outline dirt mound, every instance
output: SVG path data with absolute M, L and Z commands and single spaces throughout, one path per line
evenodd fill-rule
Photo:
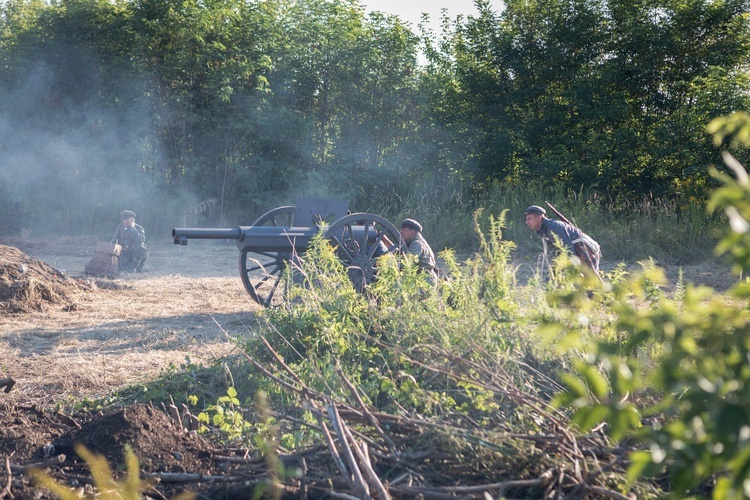
M 62 453 L 68 456 L 75 456 L 74 443 L 81 443 L 90 451 L 104 456 L 111 465 L 124 463 L 125 446 L 129 445 L 135 454 L 141 461 L 141 470 L 148 472 L 210 472 L 213 468 L 211 445 L 200 436 L 194 433 L 188 433 L 181 429 L 163 412 L 148 405 L 138 404 L 94 418 L 77 430 L 62 436 L 52 443 L 55 447 L 55 453 Z
M 76 481 L 91 484 L 89 466 L 75 453 L 74 444 L 81 443 L 90 451 L 104 456 L 119 480 L 122 480 L 125 446 L 129 445 L 139 459 L 139 465 L 142 473 L 194 473 L 213 474 L 217 472 L 213 459 L 213 447 L 201 436 L 183 431 L 162 411 L 148 405 L 138 404 L 87 419 L 78 416 L 78 421 L 59 413 L 42 411 L 34 407 L 0 405 L 0 459 L 4 462 L 8 458 L 12 472 L 12 498 L 52 499 L 58 497 L 36 486 L 28 475 L 20 469 L 30 465 L 49 464 L 43 467 L 60 484 L 72 487 Z M 166 484 L 159 487 L 168 497 L 186 489 L 200 489 L 209 485 L 187 484 Z M 4 497 L 0 486 L 0 498 Z
M 13 406 L 1 405 L 0 410 L 0 457 L 12 457 L 12 462 L 26 463 L 42 456 L 43 447 L 61 434 L 63 425 L 56 426 L 58 422 L 53 418 L 33 407 Z
M 65 310 L 75 310 L 75 304 L 83 293 L 95 287 L 91 283 L 81 279 L 69 277 L 53 267 L 40 260 L 28 256 L 15 247 L 0 244 L 0 312 L 21 313 L 35 310 L 42 311 L 52 305 L 63 305 Z

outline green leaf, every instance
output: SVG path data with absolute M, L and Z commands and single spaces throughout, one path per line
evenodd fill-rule
M 736 497 L 731 494 L 732 488 L 732 482 L 731 478 L 725 477 L 721 477 L 717 479 L 716 484 L 713 490 L 712 499 L 717 500 L 723 500 L 730 499 Z M 746 499 L 748 495 L 746 493 L 745 497 Z M 738 499 L 743 497 L 737 496 Z
M 546 339 L 550 341 L 553 341 L 555 337 L 561 333 L 563 329 L 562 325 L 558 323 L 550 323 L 541 325 L 537 328 L 537 332 L 541 337 Z
M 743 298 L 745 299 L 750 298 L 750 283 L 743 282 L 743 283 L 738 284 L 732 288 L 729 292 L 732 296 L 739 298 Z
M 640 416 L 639 414 L 633 405 L 628 405 L 623 408 L 612 412 L 609 423 L 610 425 L 610 429 L 609 434 L 615 441 L 619 441 L 632 430 L 640 427 Z
M 577 399 L 588 399 L 588 391 L 586 386 L 584 382 L 570 373 L 564 373 L 560 376 L 564 385 L 567 389 L 570 394 Z
M 608 392 L 608 385 L 606 380 L 600 373 L 596 367 L 589 365 L 582 365 L 579 368 L 579 370 L 589 388 L 595 397 L 600 401 L 604 400 L 607 396 Z
M 651 452 L 642 450 L 633 452 L 629 455 L 630 465 L 627 471 L 627 478 L 630 483 L 633 483 L 642 476 L 646 475 L 646 471 L 653 465 Z
M 598 424 L 607 419 L 610 413 L 610 411 L 608 407 L 604 405 L 592 405 L 583 408 L 577 411 L 574 416 L 574 421 L 580 428 L 583 432 L 587 432 Z

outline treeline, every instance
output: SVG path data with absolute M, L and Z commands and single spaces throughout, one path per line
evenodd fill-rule
M 489 187 L 552 183 L 566 190 L 596 192 L 611 205 L 643 197 L 704 196 L 709 181 L 705 169 L 722 162 L 705 129 L 710 119 L 748 108 L 749 2 L 745 0 L 509 0 L 499 13 L 483 0 L 476 0 L 476 16 L 444 20 L 442 33 L 416 31 L 396 17 L 383 13 L 367 14 L 356 0 L 10 0 L 0 6 L 0 201 L 0 234 L 51 223 L 63 232 L 80 233 L 114 219 L 125 206 L 150 215 L 153 223 L 247 224 L 264 210 L 293 201 L 296 195 L 348 198 L 356 209 L 375 211 L 412 195 L 476 197 Z

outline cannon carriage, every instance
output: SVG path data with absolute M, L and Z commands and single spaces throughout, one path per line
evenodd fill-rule
M 186 245 L 189 239 L 234 239 L 240 252 L 239 259 L 240 277 L 245 288 L 254 301 L 265 307 L 273 306 L 284 293 L 279 291 L 286 269 L 308 249 L 314 236 L 325 226 L 325 237 L 330 241 L 350 278 L 358 289 L 362 289 L 375 278 L 378 258 L 384 254 L 399 252 L 404 248 L 398 228 L 381 216 L 367 213 L 348 213 L 348 201 L 332 199 L 298 198 L 295 205 L 282 206 L 269 211 L 262 215 L 250 226 L 240 226 L 232 228 L 174 228 L 172 233 L 175 244 Z

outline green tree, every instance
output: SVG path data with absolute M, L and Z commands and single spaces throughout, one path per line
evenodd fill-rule
M 706 184 L 705 166 L 715 161 L 715 154 L 702 131 L 710 118 L 747 106 L 747 80 L 744 69 L 748 54 L 748 5 L 741 1 L 604 1 L 538 0 L 530 2 L 510 1 L 500 15 L 493 13 L 482 0 L 476 3 L 481 15 L 456 24 L 440 43 L 432 43 L 432 63 L 425 77 L 441 84 L 431 87 L 432 116 L 451 130 L 451 140 L 469 145 L 458 170 L 480 181 L 491 179 L 515 182 L 539 178 L 560 181 L 577 190 L 584 184 L 617 197 L 636 197 L 649 192 L 661 197 L 689 184 L 693 177 Z
M 273 95 L 273 109 L 280 110 L 293 121 L 296 135 L 285 148 L 286 154 L 297 154 L 297 168 L 305 178 L 300 180 L 309 192 L 346 197 L 353 200 L 361 193 L 376 190 L 390 166 L 403 164 L 404 150 L 413 136 L 413 117 L 418 111 L 414 103 L 417 71 L 416 53 L 418 40 L 397 18 L 377 13 L 366 19 L 358 2 L 350 0 L 334 2 L 311 0 L 287 4 L 281 11 L 278 22 L 281 27 L 271 55 L 276 63 L 269 77 Z
M 184 189 L 201 186 L 202 196 L 218 200 L 218 221 L 223 222 L 227 213 L 239 199 L 244 174 L 259 168 L 251 161 L 253 136 L 258 120 L 255 109 L 263 109 L 268 82 L 266 76 L 271 63 L 265 43 L 265 37 L 274 17 L 273 4 L 253 3 L 229 0 L 197 2 L 191 0 L 166 2 L 143 0 L 135 4 L 134 28 L 138 36 L 137 52 L 142 71 L 151 76 L 158 98 L 153 116 L 159 139 L 157 143 L 165 152 L 165 161 L 154 166 L 159 177 Z
M 607 180 L 620 179 L 616 184 L 630 192 L 653 191 L 657 196 L 670 192 L 676 181 L 684 180 L 690 174 L 702 176 L 706 166 L 715 162 L 715 155 L 703 131 L 709 119 L 749 104 L 736 89 L 746 87 L 747 82 L 742 72 L 748 53 L 748 7 L 746 2 L 727 1 L 715 2 L 674 0 L 660 3 L 644 1 L 635 3 L 611 1 L 612 34 L 611 57 L 604 66 L 603 77 L 622 96 L 625 105 L 618 121 L 622 143 L 612 156 L 612 162 L 601 174 Z
M 21 227 L 31 227 L 49 220 L 49 214 L 65 214 L 65 218 L 51 223 L 59 229 L 74 233 L 103 216 L 97 207 L 106 199 L 117 201 L 115 184 L 128 181 L 136 188 L 148 189 L 135 177 L 126 180 L 145 159 L 137 144 L 148 132 L 142 128 L 130 128 L 144 98 L 133 79 L 129 51 L 133 38 L 128 28 L 129 14 L 126 3 L 91 0 L 66 0 L 52 4 L 41 4 L 34 2 L 11 2 L 4 6 L 0 51 L 0 58 L 4 63 L 0 118 L 3 140 L 3 179 L 12 185 L 10 202 L 23 204 Z M 74 220 L 69 215 L 82 214 Z

